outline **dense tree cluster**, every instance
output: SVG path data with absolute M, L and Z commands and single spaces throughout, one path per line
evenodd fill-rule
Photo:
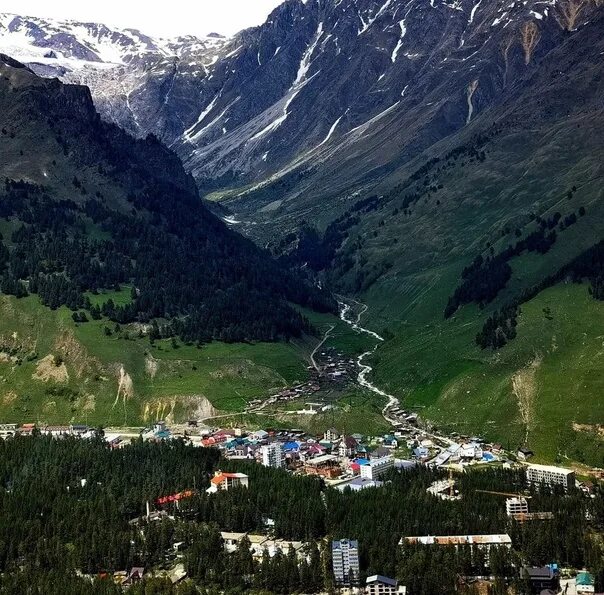
M 518 581 L 520 565 L 556 562 L 577 567 L 587 565 L 604 578 L 600 547 L 589 535 L 604 528 L 604 492 L 598 490 L 592 500 L 573 490 L 569 494 L 545 489 L 532 491 L 531 509 L 554 512 L 554 520 L 518 526 L 505 515 L 505 499 L 477 492 L 481 490 L 519 491 L 525 489 L 523 472 L 495 469 L 461 474 L 457 486 L 464 497 L 449 503 L 426 493 L 426 488 L 443 474 L 424 468 L 391 474 L 385 487 L 354 492 L 325 488 L 318 479 L 301 477 L 250 463 L 219 461 L 218 450 L 193 448 L 180 443 L 151 444 L 138 441 L 123 449 L 114 451 L 102 440 L 51 439 L 34 436 L 0 440 L 0 593 L 118 593 L 111 581 L 102 576 L 137 566 L 158 570 L 171 567 L 181 557 L 190 580 L 177 588 L 160 578 L 151 578 L 127 591 L 131 594 L 217 592 L 316 593 L 332 588 L 330 540 L 346 537 L 359 539 L 362 576 L 378 573 L 396 577 L 418 595 L 465 592 L 460 586 L 463 576 L 484 572 L 487 562 L 482 551 L 424 546 L 398 546 L 401 536 L 510 532 L 514 550 L 493 550 L 487 567 L 494 576 Z M 219 531 L 266 533 L 269 526 L 275 537 L 306 542 L 302 557 L 290 549 L 272 557 L 252 558 L 246 538 L 231 554 L 226 551 Z M 250 486 L 210 495 L 205 493 L 209 476 L 220 466 L 248 473 Z M 163 495 L 194 487 L 199 494 L 165 509 L 171 514 L 151 523 L 144 518 L 145 504 Z
M 577 215 L 573 212 L 562 219 L 562 215 L 558 211 L 548 218 L 532 216 L 531 220 L 537 222 L 538 228 L 529 233 L 526 237 L 508 246 L 502 251 L 495 255 L 490 254 L 485 257 L 481 254 L 476 257 L 471 264 L 462 270 L 462 281 L 448 301 L 444 313 L 445 318 L 449 318 L 463 305 L 475 303 L 483 307 L 495 299 L 501 290 L 505 288 L 511 277 L 512 271 L 508 261 L 526 252 L 547 253 L 557 240 L 556 225 L 561 232 L 577 222 Z M 481 346 L 501 347 L 508 340 L 501 340 L 506 326 L 501 324 L 503 316 L 510 313 L 501 311 L 485 323 L 485 327 L 477 342 Z M 504 333 L 510 339 L 515 337 L 514 325 L 507 325 L 509 331 Z M 579 210 L 580 216 L 585 214 L 585 209 Z M 521 230 L 516 230 L 516 236 L 521 235 Z
M 98 198 L 90 198 L 82 205 L 69 201 L 54 201 L 39 186 L 6 180 L 0 202 L 0 216 L 17 218 L 23 224 L 12 233 L 9 250 L 3 242 L 0 249 L 0 287 L 4 293 L 20 296 L 36 292 L 44 304 L 54 309 L 64 304 L 74 310 L 89 309 L 92 318 L 99 318 L 83 293 L 132 283 L 136 289 L 131 302 L 123 305 L 107 304 L 100 313 L 119 323 L 146 322 L 157 318 L 168 319 L 162 327 L 164 334 L 178 334 L 186 341 L 207 341 L 213 338 L 228 341 L 275 340 L 311 331 L 308 321 L 288 305 L 288 301 L 323 311 L 334 310 L 334 302 L 325 294 L 301 282 L 242 237 L 228 230 L 204 208 L 196 197 L 185 193 L 179 201 L 170 196 L 172 189 L 157 185 L 129 195 L 134 210 L 129 215 L 108 209 Z M 92 224 L 110 239 L 93 239 L 88 231 Z
M 517 334 L 517 325 L 518 307 L 513 305 L 499 309 L 487 318 L 481 330 L 476 337 L 476 343 L 483 349 L 490 348 L 494 350 L 501 348 L 508 342 L 514 339 Z
M 516 328 L 520 305 L 532 299 L 545 289 L 565 280 L 578 283 L 588 280 L 590 284 L 589 292 L 596 300 L 604 300 L 604 240 L 586 250 L 570 262 L 551 275 L 522 293 L 519 297 L 496 311 L 486 320 L 481 331 L 477 334 L 476 343 L 482 348 L 498 349 L 516 337 Z

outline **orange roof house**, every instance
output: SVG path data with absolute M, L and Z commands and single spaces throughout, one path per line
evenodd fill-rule
M 237 487 L 249 487 L 249 478 L 246 474 L 240 473 L 225 473 L 219 470 L 215 472 L 215 474 L 210 481 L 210 486 L 206 491 L 209 493 L 214 493 L 220 490 L 228 490 Z

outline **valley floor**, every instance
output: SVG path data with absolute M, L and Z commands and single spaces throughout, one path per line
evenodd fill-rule
M 332 425 L 346 432 L 385 433 L 395 420 L 389 412 L 396 402 L 440 434 L 478 434 L 512 452 L 523 445 L 534 451 L 537 460 L 590 467 L 603 467 L 604 414 L 602 365 L 604 356 L 604 306 L 591 298 L 585 285 L 562 285 L 549 289 L 522 307 L 517 338 L 498 352 L 482 351 L 472 342 L 480 323 L 469 307 L 452 320 L 428 324 L 381 325 L 381 303 L 369 301 L 368 312 L 357 302 L 339 318 L 304 311 L 321 335 L 286 344 L 207 344 L 200 348 L 166 340 L 153 343 L 135 326 L 120 328 L 106 320 L 75 324 L 68 309 L 48 310 L 33 296 L 22 299 L 0 295 L 0 418 L 3 422 L 74 423 L 109 426 L 142 426 L 161 418 L 177 424 L 190 418 L 223 425 L 244 425 L 248 427 L 297 427 L 319 434 Z M 125 300 L 128 290 L 94 298 Z M 318 381 L 316 367 L 333 376 L 328 382 Z M 286 395 L 298 385 L 302 392 L 274 400 L 274 395 Z M 374 329 L 386 328 L 386 340 L 380 341 Z

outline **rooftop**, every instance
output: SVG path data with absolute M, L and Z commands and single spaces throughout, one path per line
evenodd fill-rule
M 366 582 L 368 585 L 374 583 L 380 583 L 385 584 L 392 587 L 396 587 L 399 583 L 394 579 L 380 575 L 373 575 L 366 578 Z
M 211 480 L 211 484 L 218 484 L 222 483 L 225 479 L 241 479 L 249 477 L 245 474 L 241 473 L 231 473 L 217 472 L 215 476 Z
M 576 581 L 577 586 L 593 586 L 595 581 L 593 576 L 589 572 L 585 571 L 582 571 L 577 574 Z
M 574 473 L 573 469 L 569 469 L 560 467 L 544 465 L 536 464 L 531 464 L 527 467 L 530 469 L 540 470 L 540 471 L 553 473 L 568 474 Z
M 401 542 L 405 542 L 413 544 L 432 545 L 470 545 L 474 544 L 481 545 L 511 545 L 511 539 L 509 535 L 505 534 L 493 534 L 491 535 L 468 535 L 446 536 L 427 536 L 405 537 L 401 539 Z
M 340 540 L 334 540 L 332 543 L 332 549 L 335 550 L 341 549 L 343 543 L 344 544 L 348 544 L 350 548 L 358 549 L 358 541 L 356 540 L 342 539 Z
M 325 454 L 313 458 L 307 461 L 308 466 L 309 465 L 319 465 L 335 461 L 336 459 L 337 458 L 333 455 Z

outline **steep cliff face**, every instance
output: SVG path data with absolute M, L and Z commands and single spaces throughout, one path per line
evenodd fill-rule
M 293 170 L 298 180 L 310 178 L 315 170 L 327 171 L 324 162 L 334 163 L 333 169 L 346 173 L 346 181 L 362 185 L 368 173 L 402 163 L 433 143 L 463 128 L 476 116 L 501 101 L 507 88 L 515 85 L 569 35 L 580 34 L 582 26 L 602 12 L 595 0 L 538 0 L 501 2 L 497 0 L 287 0 L 272 13 L 265 24 L 227 39 L 216 37 L 155 40 L 136 31 L 112 31 L 102 25 L 52 22 L 5 15 L 0 20 L 0 46 L 7 54 L 12 46 L 38 72 L 89 85 L 102 116 L 141 136 L 153 132 L 174 148 L 204 188 L 235 189 L 282 182 Z M 335 178 L 333 191 L 344 190 L 344 185 Z M 288 192 L 286 198 L 295 200 L 295 193 Z

